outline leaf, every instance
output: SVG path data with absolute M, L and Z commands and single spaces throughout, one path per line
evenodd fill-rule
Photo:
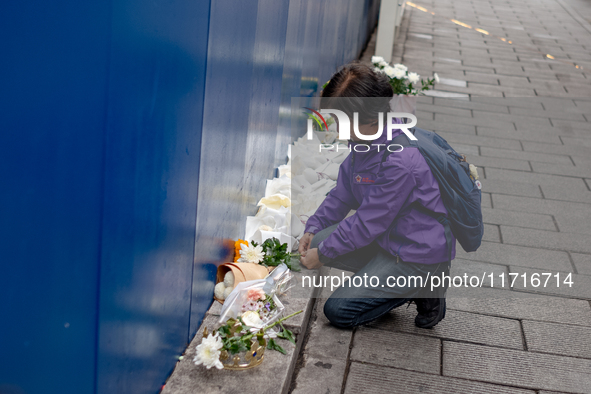
M 270 338 L 267 344 L 267 348 L 271 350 L 275 350 L 280 352 L 285 355 L 288 353 L 281 347 L 281 346 L 277 344 L 273 338 Z
M 242 341 L 239 341 L 232 343 L 228 349 L 231 354 L 235 354 L 241 352 L 249 350 L 249 346 L 248 348 Z
M 280 338 L 282 338 L 288 340 L 294 344 L 295 345 L 296 343 L 295 338 L 293 332 L 283 326 L 283 324 L 280 324 L 282 328 L 283 331 L 282 331 L 276 335 Z
M 225 325 L 218 328 L 218 332 L 224 336 L 229 336 L 230 332 L 230 328 L 226 325 Z
M 292 271 L 299 272 L 301 271 L 300 265 L 300 261 L 299 257 L 295 256 L 290 256 L 290 260 L 288 266 Z

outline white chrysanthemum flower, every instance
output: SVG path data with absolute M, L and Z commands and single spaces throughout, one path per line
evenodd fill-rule
M 224 281 L 223 282 L 225 287 L 232 287 L 234 286 L 234 282 L 235 280 L 234 275 L 232 271 L 228 271 L 225 275 L 224 277 Z
M 395 69 L 393 67 L 389 66 L 388 66 L 384 68 L 383 71 L 388 77 L 393 78 L 394 78 L 395 73 Z
M 390 67 L 389 63 L 383 60 L 379 62 L 378 65 L 382 67 Z
M 440 81 L 439 77 L 437 73 L 434 73 L 433 76 L 436 83 L 439 83 Z
M 475 165 L 471 164 L 469 164 L 470 174 L 474 179 L 474 180 L 478 180 L 479 179 L 478 174 L 477 168 Z
M 260 263 L 263 259 L 265 254 L 261 245 L 255 246 L 242 244 L 240 252 L 241 257 L 238 260 L 238 262 L 245 263 Z
M 221 300 L 223 300 L 225 299 L 224 295 L 225 287 L 224 282 L 220 282 L 216 284 L 214 290 L 215 297 Z
M 406 71 L 405 71 L 401 69 L 393 68 L 393 77 L 398 79 L 402 79 L 406 77 Z
M 420 78 L 420 77 L 417 73 L 413 72 L 411 72 L 408 74 L 408 78 L 409 82 L 414 83 L 415 83 L 419 82 Z
M 242 314 L 242 319 L 245 324 L 250 327 L 259 327 L 261 326 L 263 322 L 260 318 L 259 313 L 255 311 L 248 311 Z
M 404 65 L 399 63 L 394 65 L 394 68 L 402 70 L 406 72 L 407 70 L 408 72 L 408 68 Z
M 380 73 L 382 70 L 380 68 L 376 67 L 374 67 L 373 70 L 375 73 Z
M 380 56 L 372 56 L 371 61 L 374 64 L 378 64 L 383 61 L 384 61 L 384 58 Z
M 196 366 L 202 364 L 208 369 L 215 367 L 219 369 L 223 369 L 223 365 L 219 359 L 221 352 L 220 350 L 223 346 L 222 340 L 217 333 L 214 335 L 208 335 L 207 337 L 203 338 L 201 343 L 196 348 L 196 355 L 193 360 Z

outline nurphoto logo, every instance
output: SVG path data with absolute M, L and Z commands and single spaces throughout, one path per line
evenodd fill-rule
M 417 117 L 411 113 L 399 112 L 388 112 L 386 115 L 386 121 L 387 125 L 386 130 L 388 141 L 392 140 L 392 134 L 393 130 L 400 130 L 411 140 L 418 140 L 409 130 L 417 124 Z M 322 109 L 318 111 L 308 107 L 303 107 L 313 112 L 323 123 L 327 131 L 328 125 L 323 115 L 330 115 L 335 119 L 338 126 L 338 139 L 343 140 L 347 140 L 351 139 L 351 122 L 349 117 L 345 112 L 335 109 Z M 382 112 L 378 113 L 378 127 L 376 133 L 371 135 L 363 134 L 359 131 L 359 112 L 353 112 L 353 133 L 360 141 L 373 141 L 381 137 L 384 131 L 384 117 Z M 314 123 L 312 119 L 307 119 L 307 139 L 312 141 L 314 132 L 313 127 Z M 393 118 L 405 118 L 410 119 L 410 122 L 400 124 L 393 122 Z M 327 148 L 326 144 L 321 144 L 320 150 Z M 401 145 L 399 151 L 403 149 Z

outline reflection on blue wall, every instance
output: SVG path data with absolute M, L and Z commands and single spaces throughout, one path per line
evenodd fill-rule
M 42 3 L 27 1 L 0 3 L 1 57 L 0 159 L 3 178 L 0 202 L 0 393 L 158 393 L 210 306 L 222 239 L 242 236 L 246 216 L 254 214 L 266 179 L 273 177 L 276 165 L 284 163 L 289 138 L 291 97 L 316 96 L 320 87 L 339 66 L 358 57 L 376 22 L 379 1 L 337 0 L 154 0 L 88 1 L 58 0 Z

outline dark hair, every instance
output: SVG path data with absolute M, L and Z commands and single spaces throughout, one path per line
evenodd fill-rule
M 339 109 L 348 114 L 352 121 L 353 112 L 359 112 L 359 122 L 362 124 L 368 124 L 377 120 L 380 112 L 385 115 L 390 109 L 389 102 L 393 96 L 393 91 L 387 76 L 378 72 L 374 72 L 372 68 L 359 63 L 351 63 L 346 65 L 334 74 L 327 85 L 324 89 L 321 96 L 321 108 L 328 108 Z M 363 100 L 368 98 L 372 100 Z

